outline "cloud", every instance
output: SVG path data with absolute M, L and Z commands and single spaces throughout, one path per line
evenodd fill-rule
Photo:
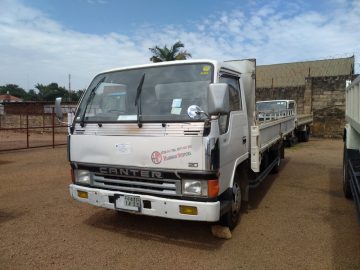
M 257 58 L 259 64 L 265 64 L 308 60 L 352 52 L 360 53 L 359 41 L 360 31 L 360 2 L 355 1 L 340 5 L 334 2 L 331 11 L 327 14 L 304 9 L 297 1 L 290 4 L 275 2 L 261 6 L 254 6 L 248 10 L 221 11 L 209 15 L 194 23 L 192 29 L 181 26 L 145 25 L 131 35 L 113 32 L 105 33 L 101 35 L 84 33 L 68 29 L 41 12 L 16 1 L 4 0 L 0 2 L 0 84 L 15 83 L 25 88 L 33 88 L 36 83 L 44 83 L 57 82 L 61 85 L 67 85 L 68 74 L 72 74 L 72 85 L 74 89 L 86 88 L 95 74 L 105 69 L 130 65 L 148 63 L 151 55 L 148 48 L 157 45 L 161 46 L 181 40 L 194 58 L 230 59 Z M 90 0 L 91 3 L 106 3 L 101 0 Z
M 103 0 L 87 0 L 87 3 L 92 4 L 107 4 L 107 1 Z

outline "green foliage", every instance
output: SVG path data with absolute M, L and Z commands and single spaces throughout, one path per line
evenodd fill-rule
M 179 49 L 184 48 L 184 44 L 180 41 L 178 41 L 169 48 L 165 45 L 164 48 L 159 48 L 161 47 L 156 46 L 153 48 L 149 48 L 149 49 L 153 55 L 150 59 L 150 61 L 155 62 L 153 63 L 166 61 L 181 60 L 185 60 L 192 55 L 185 50 L 182 51 Z
M 58 97 L 62 97 L 63 99 L 66 95 L 67 91 L 64 87 L 59 87 L 57 83 L 51 83 L 48 85 L 36 84 L 35 87 L 36 88 L 38 89 L 38 97 L 39 101 L 53 101 Z
M 4 95 L 8 93 L 13 96 L 23 99 L 25 101 L 49 101 L 54 102 L 56 97 L 62 97 L 64 101 L 78 102 L 84 91 L 85 90 L 73 91 L 70 92 L 63 87 L 60 86 L 56 83 L 51 83 L 47 85 L 40 84 L 36 84 L 35 87 L 38 91 L 31 89 L 27 92 L 22 88 L 15 84 L 8 84 L 4 86 L 0 86 L 0 95 Z
M 27 92 L 23 89 L 18 86 L 19 85 L 13 84 L 7 84 L 4 86 L 0 86 L 0 95 L 4 95 L 8 93 L 11 95 L 25 100 L 27 95 Z
M 67 92 L 67 94 L 66 101 L 77 102 L 79 101 L 82 95 L 85 91 L 86 90 L 80 90 L 76 91 L 71 91 L 69 96 L 69 92 Z
M 38 101 L 38 96 L 34 89 L 30 89 L 28 93 L 27 94 L 26 101 Z

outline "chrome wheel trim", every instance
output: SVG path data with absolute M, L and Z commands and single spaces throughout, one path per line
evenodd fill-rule
M 238 183 L 234 183 L 233 188 L 233 194 L 232 209 L 232 215 L 234 216 L 238 215 L 236 214 L 240 211 L 241 203 L 241 191 L 240 187 Z

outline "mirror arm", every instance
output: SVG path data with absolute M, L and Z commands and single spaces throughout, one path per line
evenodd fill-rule
M 210 116 L 204 111 L 196 111 L 197 116 L 198 115 L 203 114 L 209 119 L 210 119 Z
M 63 125 L 66 125 L 67 127 L 71 127 L 71 124 L 70 126 L 68 122 L 65 122 L 56 117 L 56 118 L 58 122 L 59 123 Z

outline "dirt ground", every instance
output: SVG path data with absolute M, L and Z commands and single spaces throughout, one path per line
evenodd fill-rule
M 251 192 L 249 210 L 243 213 L 239 225 L 234 229 L 232 240 L 223 240 L 215 238 L 211 235 L 210 225 L 206 223 L 187 222 L 127 214 L 118 214 L 114 211 L 94 207 L 71 200 L 68 190 L 70 175 L 65 146 L 52 149 L 34 149 L 0 154 L 0 269 L 205 269 L 360 269 L 360 227 L 353 202 L 344 198 L 341 190 L 342 172 L 342 142 L 338 140 L 327 140 L 313 139 L 309 142 L 300 144 L 285 151 L 286 157 L 278 174 L 269 176 L 261 186 Z
M 8 131 L 0 130 L 0 151 L 5 150 L 19 149 L 23 148 L 27 148 L 27 135 L 26 130 L 18 131 Z M 28 135 L 29 145 L 30 148 L 33 147 L 52 146 L 53 142 L 53 137 L 51 129 L 46 128 L 46 129 L 31 129 Z M 55 145 L 66 144 L 67 138 L 67 130 L 61 127 L 55 129 L 54 142 Z

